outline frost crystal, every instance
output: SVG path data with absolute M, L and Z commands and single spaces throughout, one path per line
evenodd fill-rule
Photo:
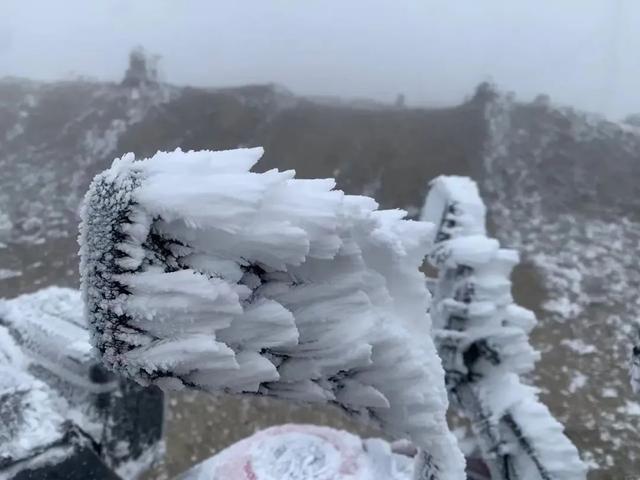
M 431 243 L 432 225 L 404 220 L 404 210 L 379 211 L 374 199 L 337 192 L 333 179 L 299 180 L 292 171 L 249 172 L 262 154 L 261 148 L 214 152 L 207 151 L 159 153 L 147 160 L 137 161 L 129 153 L 95 178 L 85 199 L 80 236 L 82 288 L 94 343 L 106 364 L 144 384 L 155 384 L 164 389 L 194 388 L 212 392 L 250 393 L 308 402 L 331 402 L 352 414 L 374 422 L 396 437 L 408 437 L 420 448 L 417 478 L 464 479 L 464 460 L 446 423 L 447 396 L 443 370 L 430 335 L 429 296 L 420 267 Z
M 501 248 L 497 241 L 486 237 L 485 220 L 486 211 L 475 184 L 470 179 L 462 177 L 439 177 L 433 181 L 422 212 L 422 220 L 432 222 L 438 226 L 435 245 L 429 257 L 432 264 L 439 270 L 438 279 L 431 282 L 434 296 L 431 312 L 436 340 L 446 373 L 446 382 L 451 400 L 470 420 L 480 448 L 494 479 L 508 480 L 514 478 L 547 480 L 554 479 L 578 480 L 586 478 L 586 468 L 580 459 L 576 448 L 564 434 L 562 426 L 538 399 L 536 389 L 520 382 L 519 375 L 531 371 L 539 355 L 528 342 L 528 335 L 535 324 L 535 314 L 513 303 L 509 274 L 520 259 L 516 251 Z

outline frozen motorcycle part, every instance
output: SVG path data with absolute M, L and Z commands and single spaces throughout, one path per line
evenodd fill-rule
M 118 378 L 104 369 L 93 353 L 83 313 L 83 305 L 79 291 L 66 288 L 50 287 L 0 302 L 0 398 L 0 478 L 56 478 L 85 479 L 96 473 L 96 478 L 135 478 L 150 465 L 162 450 L 163 394 L 157 389 L 145 389 L 130 380 Z M 1 385 L 14 379 L 12 388 Z M 55 420 L 57 428 L 50 427 Z
M 261 148 L 211 152 L 160 152 L 148 160 L 136 161 L 132 153 L 114 161 L 113 166 L 95 178 L 84 200 L 80 239 L 82 288 L 94 343 L 106 365 L 144 384 L 155 384 L 165 389 L 192 388 L 215 392 L 267 395 L 296 401 L 333 403 L 351 414 L 376 423 L 393 436 L 410 438 L 421 450 L 422 478 L 457 479 L 464 477 L 464 460 L 446 423 L 447 398 L 442 367 L 430 336 L 429 295 L 419 268 L 428 249 L 432 225 L 404 220 L 404 210 L 379 211 L 374 200 L 333 190 L 333 179 L 295 180 L 293 171 L 249 172 L 262 154 Z
M 44 478 L 63 478 L 71 480 L 82 480 L 88 478 L 103 478 L 107 480 L 118 480 L 119 478 L 100 458 L 90 438 L 76 426 L 60 411 L 65 402 L 55 391 L 28 371 L 30 361 L 5 325 L 0 325 L 0 478 L 7 480 L 32 480 Z

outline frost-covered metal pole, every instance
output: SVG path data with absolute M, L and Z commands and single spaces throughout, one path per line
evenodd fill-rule
M 446 382 L 451 400 L 470 421 L 481 451 L 494 480 L 547 480 L 556 479 L 577 480 L 586 478 L 586 470 L 575 447 L 563 433 L 563 429 L 537 397 L 536 389 L 520 383 L 519 375 L 531 371 L 538 355 L 528 342 L 528 335 L 536 322 L 533 313 L 514 304 L 511 294 L 510 272 L 519 260 L 517 252 L 501 248 L 496 240 L 486 237 L 485 220 L 486 211 L 475 184 L 466 177 L 439 177 L 433 181 L 422 212 L 422 220 L 433 222 L 437 227 L 434 249 L 428 258 L 438 270 L 438 279 L 434 282 L 431 315 L 433 320 L 434 334 L 446 373 Z
M 403 210 L 380 211 L 371 198 L 346 195 L 333 189 L 334 180 L 297 180 L 293 171 L 249 172 L 262 154 L 262 149 L 243 149 L 222 152 L 159 153 L 149 160 L 135 161 L 132 153 L 115 161 L 112 167 L 95 178 L 84 201 L 80 238 L 82 288 L 94 344 L 106 365 L 144 384 L 155 384 L 164 389 L 194 388 L 213 392 L 266 395 L 297 401 L 335 404 L 350 414 L 377 424 L 394 437 L 409 438 L 418 448 L 416 479 L 464 479 L 464 459 L 446 422 L 447 396 L 442 367 L 430 336 L 429 297 L 420 267 L 428 249 L 433 227 L 427 223 L 407 221 Z

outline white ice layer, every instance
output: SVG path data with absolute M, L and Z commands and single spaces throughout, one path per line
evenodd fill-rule
M 563 428 L 539 400 L 535 389 L 521 383 L 518 375 L 531 371 L 540 354 L 530 346 L 528 335 L 536 322 L 533 313 L 515 304 L 511 294 L 510 270 L 519 262 L 518 252 L 500 248 L 498 241 L 486 237 L 485 217 L 486 211 L 475 184 L 470 179 L 459 177 L 439 177 L 433 181 L 422 212 L 422 220 L 435 223 L 438 227 L 435 244 L 429 258 L 439 271 L 437 282 L 432 281 L 434 296 L 431 312 L 435 328 L 434 333 L 447 375 L 447 385 L 452 402 L 470 419 L 476 438 L 493 478 L 504 480 L 515 478 L 534 480 L 560 479 L 577 480 L 586 478 L 586 470 L 575 447 L 563 432 Z
M 336 403 L 351 413 L 376 422 L 394 436 L 410 438 L 424 452 L 423 459 L 437 479 L 464 479 L 464 460 L 446 423 L 447 396 L 441 364 L 430 336 L 429 297 L 420 267 L 431 242 L 432 224 L 404 220 L 404 210 L 379 211 L 374 200 L 337 191 L 333 179 L 295 180 L 293 171 L 256 173 L 248 171 L 262 155 L 262 148 L 216 152 L 163 152 L 139 162 L 130 154 L 116 160 L 111 168 L 95 178 L 85 199 L 81 229 L 82 287 L 94 342 L 106 363 L 143 383 L 153 383 L 165 388 L 196 388 L 212 391 L 265 394 L 299 401 Z

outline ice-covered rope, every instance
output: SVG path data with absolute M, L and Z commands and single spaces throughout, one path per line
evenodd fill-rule
M 485 220 L 486 210 L 474 182 L 465 177 L 439 177 L 433 181 L 422 212 L 422 219 L 438 224 L 435 246 L 429 257 L 439 272 L 437 281 L 433 282 L 432 316 L 436 341 L 444 366 L 451 400 L 469 418 L 484 458 L 496 480 L 580 480 L 586 478 L 586 468 L 580 459 L 576 448 L 564 434 L 562 426 L 539 400 L 536 389 L 520 382 L 519 375 L 531 371 L 539 355 L 530 345 L 528 336 L 536 321 L 533 313 L 515 304 L 511 295 L 510 273 L 519 260 L 518 252 L 501 248 L 497 240 L 486 237 Z
M 164 389 L 194 388 L 206 391 L 266 395 L 298 401 L 336 404 L 350 414 L 369 420 L 396 437 L 411 439 L 420 450 L 416 470 L 421 479 L 464 479 L 464 460 L 446 423 L 447 396 L 442 367 L 430 336 L 429 297 L 420 267 L 430 244 L 431 224 L 404 220 L 404 210 L 377 210 L 377 202 L 367 197 L 346 195 L 334 189 L 333 179 L 311 180 L 294 179 L 294 171 L 255 173 L 249 171 L 262 155 L 262 148 L 214 151 L 160 153 L 139 162 L 129 153 L 95 178 L 84 201 L 80 238 L 82 289 L 94 344 L 107 365 L 144 384 L 155 384 Z

